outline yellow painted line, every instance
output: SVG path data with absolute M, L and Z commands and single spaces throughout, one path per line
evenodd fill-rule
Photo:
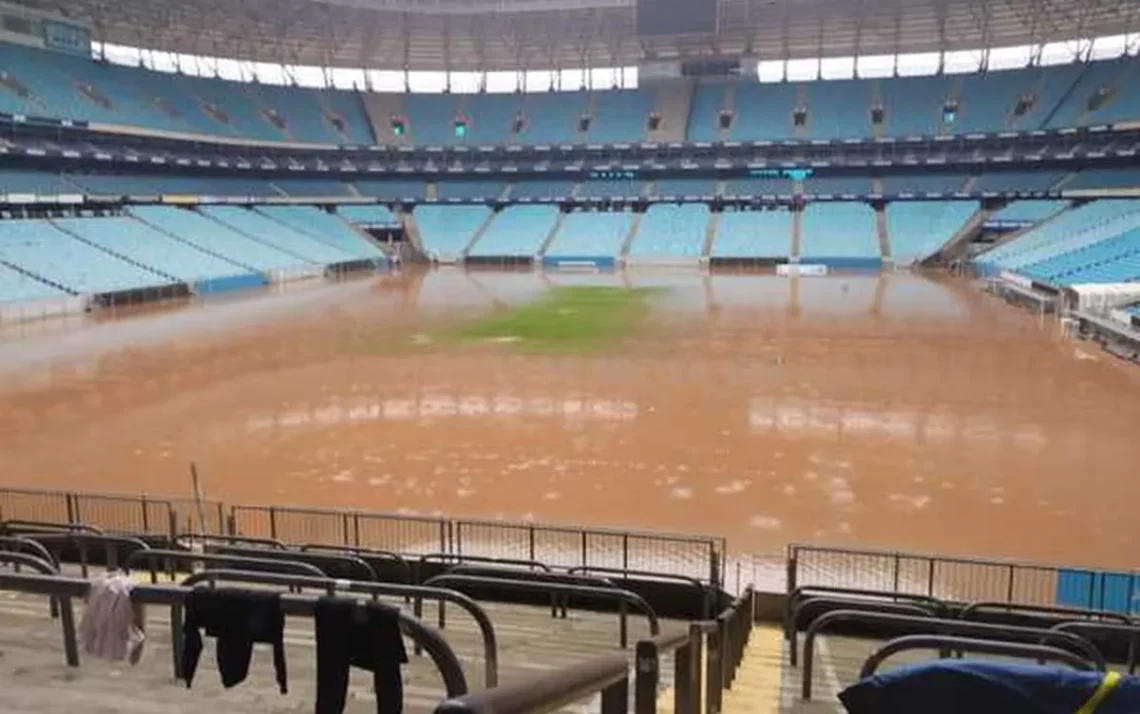
M 773 625 L 765 625 L 754 628 L 732 689 L 725 692 L 723 707 L 724 714 L 778 714 L 780 710 L 782 679 L 782 648 L 784 643 L 782 629 Z

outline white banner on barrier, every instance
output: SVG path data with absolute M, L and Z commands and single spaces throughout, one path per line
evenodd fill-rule
M 826 276 L 828 273 L 828 266 L 821 264 L 780 264 L 776 266 L 778 276 L 791 276 L 795 275 L 806 276 Z

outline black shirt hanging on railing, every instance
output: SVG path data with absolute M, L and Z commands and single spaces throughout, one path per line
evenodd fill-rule
M 403 697 L 401 669 L 407 658 L 399 625 L 399 609 L 376 602 L 359 602 L 349 599 L 322 596 L 315 605 L 315 619 L 317 662 L 317 683 L 316 714 L 341 714 L 345 706 L 350 665 L 373 671 L 378 714 L 401 714 Z
M 254 642 L 272 644 L 276 677 L 281 693 L 287 693 L 287 678 L 283 641 L 284 617 L 278 593 L 202 588 L 191 591 L 185 599 L 184 642 L 182 656 L 182 672 L 188 688 L 191 684 L 203 645 L 199 629 L 204 628 L 207 635 L 217 638 L 216 658 L 223 685 L 228 688 L 244 681 L 248 673 Z

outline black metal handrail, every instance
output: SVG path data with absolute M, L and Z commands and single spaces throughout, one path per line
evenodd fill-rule
M 1140 627 L 1111 623 L 1088 621 L 1075 621 L 1071 622 L 1060 623 L 1051 627 L 1053 631 L 1078 633 L 1083 631 L 1095 634 L 1126 635 L 1128 639 L 1128 651 L 1126 664 L 1129 674 L 1134 674 L 1137 667 L 1138 644 L 1140 646 Z
M 608 655 L 588 660 L 576 665 L 442 702 L 435 708 L 435 714 L 548 714 L 601 692 L 601 714 L 622 714 L 628 711 L 629 669 L 627 659 L 621 655 Z
M 932 610 L 919 604 L 875 602 L 865 600 L 823 597 L 804 599 L 794 606 L 792 617 L 792 628 L 789 641 L 789 662 L 792 667 L 798 666 L 798 628 L 796 624 L 799 620 L 800 613 L 809 606 L 824 606 L 838 610 L 862 610 L 870 612 L 879 612 L 906 615 L 937 617 L 937 613 Z
M 395 563 L 403 575 L 403 582 L 410 584 L 413 583 L 413 574 L 412 567 L 405 555 L 392 551 L 351 546 L 341 546 L 311 543 L 306 543 L 295 547 L 301 552 L 320 552 L 325 551 L 353 556 L 362 559 L 375 559 Z
M 1005 642 L 939 635 L 911 635 L 890 640 L 878 648 L 865 660 L 859 675 L 860 679 L 872 676 L 881 664 L 894 654 L 909 650 L 952 649 L 983 654 L 1030 658 L 1037 660 L 1049 660 L 1062 662 L 1080 670 L 1091 670 L 1095 668 L 1090 662 L 1068 651 L 1043 645 Z
M 817 597 L 852 596 L 870 601 L 885 600 L 892 602 L 927 604 L 941 611 L 941 615 L 948 615 L 951 611 L 950 606 L 940 599 L 927 595 L 847 587 L 810 585 L 796 587 L 788 593 L 784 603 L 784 640 L 790 640 L 796 625 L 793 615 L 795 604 L 804 599 Z
M 448 697 L 463 696 L 469 689 L 457 656 L 445 639 L 434 629 L 417 619 L 400 612 L 400 630 L 427 651 L 440 672 Z M 5 590 L 58 597 L 66 602 L 65 612 L 70 608 L 70 598 L 86 598 L 93 583 L 84 579 L 58 575 L 40 575 L 5 573 L 0 572 L 0 590 Z M 142 604 L 181 606 L 192 588 L 176 585 L 157 585 L 144 584 L 134 586 L 130 595 L 133 601 Z M 304 595 L 282 594 L 280 600 L 283 613 L 292 616 L 313 616 L 317 598 Z M 76 654 L 73 662 L 69 657 L 68 665 L 78 666 L 78 659 L 74 621 L 69 624 L 65 623 L 65 649 Z
M 41 532 L 23 536 L 41 544 L 52 552 L 55 562 L 61 562 L 64 548 L 73 548 L 78 551 L 82 577 L 89 577 L 89 553 L 92 548 L 101 548 L 104 553 L 104 564 L 109 568 L 118 568 L 120 551 L 126 548 L 130 552 L 150 549 L 149 545 L 140 539 L 128 536 L 86 532 Z
M 164 569 L 173 579 L 175 562 L 189 567 L 191 571 L 196 563 L 206 563 L 235 566 L 239 569 L 326 577 L 320 569 L 310 564 L 297 561 L 247 557 L 208 553 L 195 553 L 187 551 L 153 549 L 134 551 L 124 561 L 124 568 L 132 569 L 140 562 L 144 562 L 148 565 L 152 584 L 157 582 L 155 563 L 160 560 L 169 567 Z
M 959 618 L 968 619 L 974 614 L 984 610 L 997 610 L 1011 614 L 1055 616 L 1087 619 L 1091 621 L 1097 621 L 1111 620 L 1123 624 L 1131 624 L 1132 620 L 1127 615 L 1106 611 L 1055 606 L 1029 605 L 990 601 L 971 602 L 959 611 Z
M 209 552 L 226 555 L 293 561 L 307 563 L 319 569 L 323 574 L 330 575 L 331 569 L 335 568 L 336 572 L 331 574 L 355 580 L 376 581 L 378 578 L 374 570 L 369 564 L 357 557 L 336 553 L 325 553 L 313 551 L 303 551 L 292 549 L 281 550 L 232 546 L 217 546 L 210 548 Z
M 705 677 L 706 681 L 704 707 L 704 714 L 719 714 L 722 708 L 724 690 L 730 689 L 750 637 L 754 612 L 754 588 L 750 586 L 714 619 L 692 623 L 693 632 L 706 635 Z
M 78 663 L 78 650 L 73 637 L 68 641 L 67 633 L 75 631 L 74 611 L 70 600 L 50 596 L 49 601 L 49 611 L 52 618 L 59 616 L 65 637 L 65 646 L 69 641 L 71 644 L 65 647 L 65 658 L 68 664 L 74 666 Z M 58 565 L 46 559 L 20 552 L 0 551 L 0 563 L 16 566 L 15 574 L 19 574 L 19 567 L 24 566 L 32 568 L 42 575 L 55 575 L 59 573 Z
M 644 598 L 634 593 L 620 589 L 556 583 L 461 575 L 442 574 L 427 580 L 424 585 L 448 586 L 462 590 L 463 586 L 489 587 L 555 595 L 575 595 L 598 599 L 606 599 L 616 601 L 620 607 L 620 645 L 624 650 L 628 645 L 628 627 L 625 606 L 630 605 L 640 610 L 646 615 L 651 635 L 655 636 L 661 633 L 657 614 Z
M 454 603 L 467 611 L 480 629 L 483 642 L 485 666 L 485 686 L 494 688 L 498 683 L 498 650 L 497 639 L 493 625 L 485 610 L 467 595 L 453 590 L 423 586 L 343 580 L 339 579 L 222 569 L 201 571 L 184 579 L 181 584 L 188 587 L 203 583 L 213 584 L 220 580 L 303 587 L 322 588 L 330 595 L 347 592 L 371 595 L 374 599 L 381 595 L 416 596 L 416 618 L 422 618 L 421 600 L 425 598 Z
M 651 571 L 613 567 L 593 566 L 577 566 L 567 569 L 567 573 L 602 573 L 612 575 L 623 575 L 623 579 L 630 580 L 630 576 L 659 581 L 684 583 L 693 586 L 702 604 L 702 618 L 711 617 L 713 605 L 712 596 L 713 590 L 709 588 L 699 579 L 694 577 L 676 574 L 660 573 Z
M 927 634 L 975 637 L 998 640 L 1019 640 L 1035 643 L 1045 644 L 1047 640 L 1053 640 L 1055 644 L 1066 644 L 1102 670 L 1106 667 L 1104 658 L 1098 649 L 1090 642 L 1081 637 L 1069 633 L 1040 628 L 1008 626 L 951 619 L 945 619 L 854 610 L 834 610 L 825 613 L 814 619 L 807 629 L 804 640 L 804 662 L 801 683 L 803 700 L 810 700 L 812 693 L 815 643 L 818 636 L 825 627 L 839 621 L 851 621 L 873 625 L 889 625 L 916 626 L 928 630 Z
M 32 532 L 86 532 L 94 534 L 103 534 L 104 530 L 96 526 L 83 523 L 72 523 L 16 519 L 11 519 L 0 522 L 0 530 L 8 532 L 19 532 L 23 533 Z
M 687 631 L 663 635 L 639 641 L 635 648 L 635 714 L 656 714 L 660 674 L 660 658 L 672 651 L 674 666 L 673 689 L 673 714 L 700 714 L 700 704 L 701 676 L 700 671 L 702 635 L 701 628 L 695 623 L 690 625 Z
M 55 557 L 40 543 L 32 539 L 25 536 L 0 536 L 0 550 L 7 552 L 17 552 L 30 551 L 27 554 L 40 558 L 52 564 L 58 569 L 59 564 Z
M 528 567 L 551 573 L 552 568 L 545 564 L 536 560 L 513 558 L 504 558 L 489 556 L 479 556 L 463 554 L 438 552 L 419 555 L 419 572 L 422 572 L 422 564 L 433 562 L 444 564 L 451 562 L 456 564 L 477 563 L 493 565 Z
M 286 544 L 278 539 L 249 536 L 220 534 L 187 533 L 178 534 L 174 540 L 180 545 L 192 547 L 197 543 L 207 547 L 212 543 L 221 543 L 229 545 L 245 545 L 262 546 L 278 550 L 283 550 L 287 548 Z

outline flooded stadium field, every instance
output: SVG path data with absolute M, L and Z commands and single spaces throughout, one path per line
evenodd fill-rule
M 1140 459 L 1140 375 L 1087 345 L 1058 341 L 1054 327 L 956 282 L 903 273 L 791 279 L 767 275 L 702 275 L 644 270 L 623 275 L 553 275 L 445 270 L 304 287 L 200 305 L 168 306 L 129 316 L 26 325 L 0 333 L 0 485 L 187 496 L 189 463 L 196 462 L 207 497 L 231 503 L 276 503 L 646 528 L 727 536 L 733 552 L 772 553 L 794 539 L 1118 566 L 1130 565 L 1140 538 L 1135 525 L 1140 482 L 1133 474 Z M 435 339 L 441 330 L 528 302 L 558 284 L 657 286 L 642 326 L 617 343 L 573 354 L 519 350 L 509 339 L 460 344 Z

